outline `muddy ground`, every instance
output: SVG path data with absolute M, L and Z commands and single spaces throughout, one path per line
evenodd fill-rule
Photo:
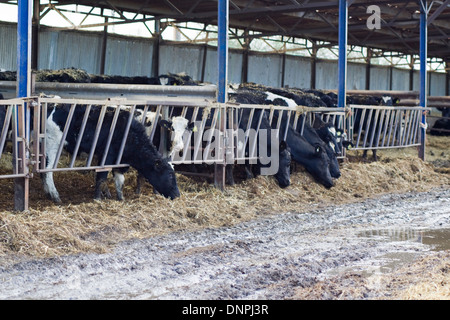
M 415 148 L 381 153 L 379 162 L 362 161 L 359 152 L 349 153 L 349 160 L 342 164 L 342 176 L 330 191 L 317 185 L 307 173 L 298 168 L 288 189 L 278 189 L 272 178 L 262 177 L 230 187 L 223 194 L 206 183 L 179 176 L 182 197 L 174 202 L 153 194 L 149 185 L 140 196 L 134 194 L 133 177 L 127 177 L 126 202 L 112 200 L 92 201 L 93 178 L 91 174 L 54 175 L 64 203 L 56 206 L 44 198 L 38 178 L 32 180 L 30 211 L 22 213 L 8 211 L 11 198 L 9 184 L 2 185 L 0 220 L 0 299 L 315 299 L 450 299 L 450 253 L 448 245 L 450 234 L 450 186 L 448 137 L 431 137 L 428 141 L 426 162 L 417 160 Z

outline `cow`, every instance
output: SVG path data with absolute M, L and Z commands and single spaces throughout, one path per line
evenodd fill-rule
M 175 116 L 167 120 L 162 119 L 157 122 L 152 142 L 156 147 L 160 147 L 161 137 L 161 129 L 165 129 L 167 133 L 171 134 L 171 140 L 167 139 L 165 148 L 168 153 L 168 158 L 170 159 L 178 152 L 183 151 L 184 145 L 183 136 L 185 132 L 194 131 L 195 127 L 193 122 L 189 123 L 189 120 L 181 116 Z M 156 118 L 156 112 L 148 112 L 144 114 L 144 110 L 140 109 L 135 109 L 134 115 L 137 121 L 143 124 L 145 127 L 146 134 L 151 138 L 151 133 L 152 125 Z M 144 177 L 138 173 L 137 180 L 136 194 L 141 194 L 141 188 Z M 121 110 L 130 110 L 130 108 L 126 106 L 121 106 Z M 115 175 L 119 175 L 119 172 L 115 172 Z
M 174 199 L 180 196 L 180 192 L 178 188 L 174 170 L 170 163 L 156 149 L 145 132 L 144 126 L 136 120 L 132 119 L 122 156 L 121 163 L 125 163 L 136 169 L 138 173 L 144 176 L 157 192 L 170 199 Z M 46 168 L 52 168 L 56 159 L 57 152 L 63 136 L 63 132 L 69 114 L 70 106 L 66 104 L 61 106 L 53 106 L 48 112 L 46 131 Z M 114 164 L 118 155 L 129 117 L 129 112 L 120 111 L 118 116 L 115 130 L 111 140 L 110 147 L 104 164 Z M 64 147 L 68 152 L 73 154 L 86 110 L 86 106 L 76 106 L 64 143 Z M 90 111 L 78 151 L 89 153 L 93 142 L 94 135 L 101 111 L 101 107 L 93 106 Z M 100 159 L 104 154 L 114 113 L 106 111 L 94 154 Z M 42 178 L 45 192 L 54 202 L 61 203 L 59 194 L 54 184 L 52 172 L 42 173 Z M 108 172 L 97 172 L 94 199 L 101 199 Z M 114 169 L 118 174 L 114 174 L 117 196 L 119 200 L 123 199 L 122 189 L 124 184 L 123 175 L 129 168 Z
M 274 176 L 281 188 L 284 188 L 290 185 L 290 174 L 291 156 L 289 147 L 285 141 L 282 139 L 280 134 L 277 140 L 279 145 L 272 146 L 272 128 L 266 113 L 257 109 L 254 113 L 250 125 L 250 129 L 257 129 L 258 123 L 260 130 L 266 130 L 267 135 L 266 136 L 268 157 L 272 157 L 272 154 L 269 154 L 273 148 L 278 154 L 278 170 Z M 242 104 L 266 104 L 267 98 L 252 91 L 244 90 L 238 90 L 230 95 L 230 101 Z M 251 109 L 243 108 L 239 124 L 240 129 L 246 131 L 250 120 Z M 256 164 L 256 173 L 260 174 L 262 168 L 267 168 L 270 164 L 262 164 L 259 158 Z M 233 183 L 232 176 L 232 171 L 230 170 L 230 166 L 227 166 L 227 177 L 229 185 Z M 246 170 L 247 178 L 251 178 L 253 175 L 249 168 L 249 164 L 247 162 L 245 168 Z M 260 155 L 259 144 L 257 142 L 257 154 Z M 270 96 L 269 94 L 269 98 L 275 99 L 278 97 Z M 258 140 L 259 142 L 260 135 L 258 135 Z M 262 122 L 259 123 L 260 118 Z M 248 144 L 246 146 L 248 149 Z
M 305 139 L 311 144 L 316 146 L 320 146 L 320 149 L 326 152 L 328 159 L 330 175 L 334 178 L 339 178 L 341 175 L 337 157 L 341 152 L 336 140 L 336 132 L 337 132 L 332 123 L 327 124 L 315 129 L 309 125 L 304 115 L 300 115 L 299 122 L 304 124 L 297 126 L 297 131 L 302 133 Z M 297 89 L 281 89 L 261 86 L 261 85 L 246 86 L 252 90 L 258 91 L 260 95 L 265 95 L 265 102 L 271 102 L 275 105 L 285 106 L 289 108 L 293 108 L 300 104 L 312 107 L 325 107 L 324 103 L 316 98 L 313 98 L 311 93 L 305 93 L 301 90 Z M 287 119 L 282 120 L 287 122 Z
M 303 166 L 316 180 L 327 188 L 331 188 L 334 184 L 330 173 L 329 164 L 330 160 L 326 152 L 326 147 L 323 141 L 319 139 L 311 142 L 301 135 L 299 131 L 293 129 L 292 125 L 287 123 L 287 118 L 281 120 L 280 135 L 281 138 L 286 131 L 286 144 L 289 146 L 292 159 Z M 296 95 L 283 96 L 283 90 L 274 91 L 270 88 L 259 86 L 246 86 L 245 89 L 238 90 L 238 93 L 246 92 L 248 96 L 252 97 L 252 94 L 259 98 L 256 102 L 251 98 L 241 98 L 238 102 L 246 103 L 269 104 L 275 104 L 285 106 L 291 109 L 296 103 Z M 272 127 L 275 128 L 279 116 L 278 112 L 274 112 L 274 118 L 272 122 Z

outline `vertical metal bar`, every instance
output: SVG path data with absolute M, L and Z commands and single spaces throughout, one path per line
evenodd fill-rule
M 78 152 L 84 132 L 89 114 L 90 113 L 91 105 L 88 105 L 86 108 L 85 113 L 83 117 L 82 123 L 78 136 L 72 157 L 70 165 L 70 168 L 73 168 Z
M 3 129 L 1 133 L 0 148 L 0 158 L 1 156 L 1 152 L 3 151 L 6 140 L 8 133 L 9 129 L 9 125 L 11 120 L 13 108 L 16 106 L 10 105 L 7 108 L 7 110 L 4 121 L 3 125 Z
M 419 98 L 421 107 L 426 109 L 427 105 L 427 10 L 428 8 L 426 0 L 420 0 L 421 7 L 420 12 L 420 93 Z M 425 148 L 426 126 L 426 114 L 424 109 L 422 116 L 421 125 L 421 135 L 419 153 L 419 157 L 423 160 L 425 160 Z
M 97 124 L 92 143 L 91 148 L 88 159 L 86 165 L 88 167 L 90 167 L 95 151 L 98 139 L 100 133 L 107 107 L 107 105 L 103 105 L 99 116 Z
M 373 147 L 374 140 L 376 131 L 377 131 L 377 125 L 379 122 L 379 115 L 380 111 L 378 108 L 375 112 L 374 121 L 370 123 L 373 124 L 371 128 L 372 133 L 371 134 L 370 141 L 369 145 L 371 146 L 369 147 Z M 376 143 L 375 147 L 379 146 Z M 373 109 L 372 112 L 373 114 Z
M 396 110 L 395 115 L 395 120 L 394 124 L 393 137 L 392 141 L 391 146 L 398 145 L 396 143 L 398 139 L 397 140 L 397 135 L 399 123 L 401 123 L 401 110 Z
M 122 140 L 121 144 L 116 161 L 116 165 L 120 164 L 127 139 L 128 135 L 134 116 L 136 105 L 132 105 L 128 119 L 124 134 Z
M 191 153 L 190 144 L 192 136 L 192 131 L 189 131 L 188 137 L 184 143 L 184 148 L 182 161 L 184 162 L 187 156 L 188 152 Z M 197 116 L 199 109 L 199 108 L 197 105 L 194 109 L 191 120 L 191 122 L 196 122 Z M 198 131 L 197 130 L 198 134 L 203 135 L 203 131 Z M 190 159 L 192 160 L 196 159 L 194 158 L 195 159 Z
M 370 109 L 369 112 L 368 121 L 366 123 L 366 130 L 365 130 L 363 146 L 366 147 L 367 147 L 367 139 L 372 128 L 373 127 L 371 121 L 374 109 Z
M 346 92 L 347 70 L 347 46 L 348 24 L 348 11 L 347 0 L 339 0 L 339 44 L 338 79 L 338 107 L 344 108 L 346 104 Z
M 288 127 L 289 127 L 291 115 L 293 111 L 291 111 L 287 110 L 287 114 L 288 118 L 287 117 L 286 127 L 285 131 L 283 135 L 283 140 L 286 141 L 288 131 Z
M 156 109 L 156 114 L 154 120 L 151 125 L 150 134 L 150 141 L 154 141 L 153 140 L 157 126 L 158 121 L 159 119 L 162 106 L 160 105 L 158 105 Z
M 100 166 L 103 167 L 106 161 L 107 155 L 109 151 L 110 145 L 114 134 L 117 121 L 120 111 L 120 107 L 116 107 L 116 109 L 113 118 L 110 128 L 109 134 L 108 135 L 107 142 L 105 147 L 103 156 L 101 161 Z M 133 117 L 134 113 L 135 112 L 130 112 L 130 117 Z
M 263 116 L 265 111 L 262 109 L 261 111 L 260 109 L 260 114 L 257 125 L 256 130 L 256 137 L 259 137 L 259 131 Z M 256 148 L 257 140 L 258 140 L 257 138 L 253 140 L 252 143 L 250 150 L 249 157 L 255 157 Z M 256 156 L 258 156 L 257 154 Z
M 40 104 L 41 111 L 40 114 L 40 133 L 39 131 L 40 137 L 38 138 L 43 138 L 38 140 L 40 145 L 40 154 L 41 158 L 39 160 L 39 169 L 46 169 L 46 130 L 47 120 L 48 108 L 48 104 L 46 101 L 44 104 Z
M 58 150 L 56 155 L 55 160 L 53 167 L 53 169 L 56 169 L 59 161 L 60 156 L 62 152 L 63 146 L 64 148 L 64 143 L 66 139 L 68 131 L 70 127 L 71 122 L 76 105 L 77 104 L 72 104 L 70 108 L 68 116 L 60 143 L 58 147 Z
M 386 135 L 387 131 L 388 133 L 388 127 L 390 127 L 391 117 L 392 109 L 387 109 L 389 110 L 386 110 L 384 123 L 385 123 L 384 129 L 383 132 L 382 142 L 381 146 L 385 147 Z
M 40 125 L 41 121 L 40 120 L 40 112 L 41 106 L 39 102 L 34 106 L 33 113 L 33 133 L 34 131 L 33 137 L 29 137 L 34 141 L 33 147 L 33 151 L 35 160 L 36 160 L 33 165 L 33 171 L 38 171 L 39 167 L 39 161 L 41 156 L 40 152 L 40 148 L 42 144 L 41 142 L 40 135 L 40 129 L 41 131 Z
M 380 112 L 378 123 L 378 131 L 376 135 L 376 145 L 377 147 L 381 146 L 379 145 L 381 136 L 381 132 L 384 126 L 385 128 L 387 124 L 385 120 L 386 109 L 382 109 Z
M 358 124 L 359 128 L 358 129 L 358 133 L 356 143 L 356 147 L 360 146 L 359 145 L 361 134 L 364 122 L 366 110 L 365 108 L 363 109 L 360 108 L 359 111 L 360 109 L 361 115 L 360 120 Z M 353 110 L 358 110 L 358 108 L 354 108 Z M 354 125 L 353 126 L 354 128 Z M 364 148 L 364 145 L 363 146 Z

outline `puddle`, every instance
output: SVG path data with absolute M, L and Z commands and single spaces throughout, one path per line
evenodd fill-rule
M 439 229 L 429 230 L 417 230 L 405 228 L 400 228 L 396 229 L 390 229 L 370 230 L 362 232 L 358 235 L 361 237 L 377 239 L 381 241 L 404 241 L 417 242 L 429 246 L 431 250 L 436 251 L 441 251 L 450 249 L 450 228 Z
M 400 242 L 402 241 L 414 243 L 419 243 L 428 246 L 433 251 L 441 251 L 450 249 L 450 228 L 436 229 L 432 230 L 426 229 L 421 230 L 406 228 L 394 228 L 390 229 L 367 230 L 357 234 L 361 238 L 372 239 L 382 242 Z M 338 268 L 330 273 L 334 275 L 349 271 L 358 273 L 365 277 L 369 277 L 388 273 L 402 266 L 414 261 L 417 256 L 417 252 L 401 252 L 395 252 L 387 253 L 379 256 L 367 264 L 364 264 L 350 267 Z

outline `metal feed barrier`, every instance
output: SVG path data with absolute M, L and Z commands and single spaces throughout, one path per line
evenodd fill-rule
M 383 106 L 349 105 L 351 112 L 351 116 L 347 118 L 349 119 L 349 135 L 352 139 L 354 145 L 353 150 L 361 150 L 382 149 L 411 147 L 420 145 L 420 130 L 422 126 L 421 121 L 423 113 L 429 111 L 430 108 L 397 106 L 393 107 Z
M 339 129 L 346 129 L 354 139 L 355 149 L 394 148 L 418 145 L 420 121 L 424 108 L 401 107 L 349 106 L 343 110 L 334 108 L 313 108 L 298 106 L 294 108 L 268 105 L 251 105 L 227 103 L 221 104 L 205 99 L 182 99 L 174 97 L 157 97 L 150 100 L 128 100 L 124 99 L 98 100 L 40 98 L 2 100 L 5 116 L 0 138 L 0 147 L 5 150 L 10 124 L 12 125 L 12 144 L 13 172 L 0 175 L 0 178 L 16 178 L 16 184 L 23 185 L 24 192 L 15 194 L 16 203 L 24 204 L 19 211 L 28 208 L 28 181 L 36 173 L 84 170 L 107 171 L 128 166 L 122 159 L 133 115 L 138 110 L 143 114 L 142 121 L 145 122 L 145 115 L 151 112 L 155 114 L 148 132 L 151 140 L 155 141 L 158 120 L 181 116 L 196 124 L 195 130 L 183 132 L 184 147 L 182 151 L 170 154 L 170 149 L 166 149 L 169 137 L 164 135 L 166 131 L 161 129 L 159 150 L 166 155 L 170 155 L 171 162 L 176 165 L 187 164 L 194 165 L 203 164 L 224 166 L 245 161 L 256 161 L 259 157 L 256 151 L 257 138 L 261 135 L 260 127 L 263 113 L 269 118 L 270 127 L 285 140 L 287 131 L 282 131 L 282 121 L 287 121 L 302 134 L 305 123 L 313 123 L 317 116 L 326 122 L 333 121 Z M 55 105 L 67 105 L 69 115 L 57 148 L 54 165 L 47 168 L 46 148 L 47 134 L 47 116 L 51 107 Z M 121 108 L 130 111 L 125 129 L 120 133 L 121 145 L 114 163 L 107 163 L 106 156 L 117 127 L 117 121 Z M 79 148 L 90 112 L 94 107 L 100 109 L 100 115 L 95 124 L 95 132 L 89 152 L 80 157 Z M 74 119 L 74 113 L 80 115 L 80 109 L 82 116 L 80 130 L 72 155 L 64 155 L 64 143 L 70 124 Z M 103 157 L 95 157 L 95 151 L 101 128 L 106 125 L 108 132 Z M 355 116 L 360 111 L 361 123 L 367 122 L 366 126 L 356 130 L 355 125 Z M 109 123 L 103 124 L 107 112 L 112 114 L 112 119 Z M 31 131 L 27 133 L 26 119 Z M 251 125 L 255 120 L 257 124 L 255 129 Z M 243 150 L 250 150 L 246 154 Z

